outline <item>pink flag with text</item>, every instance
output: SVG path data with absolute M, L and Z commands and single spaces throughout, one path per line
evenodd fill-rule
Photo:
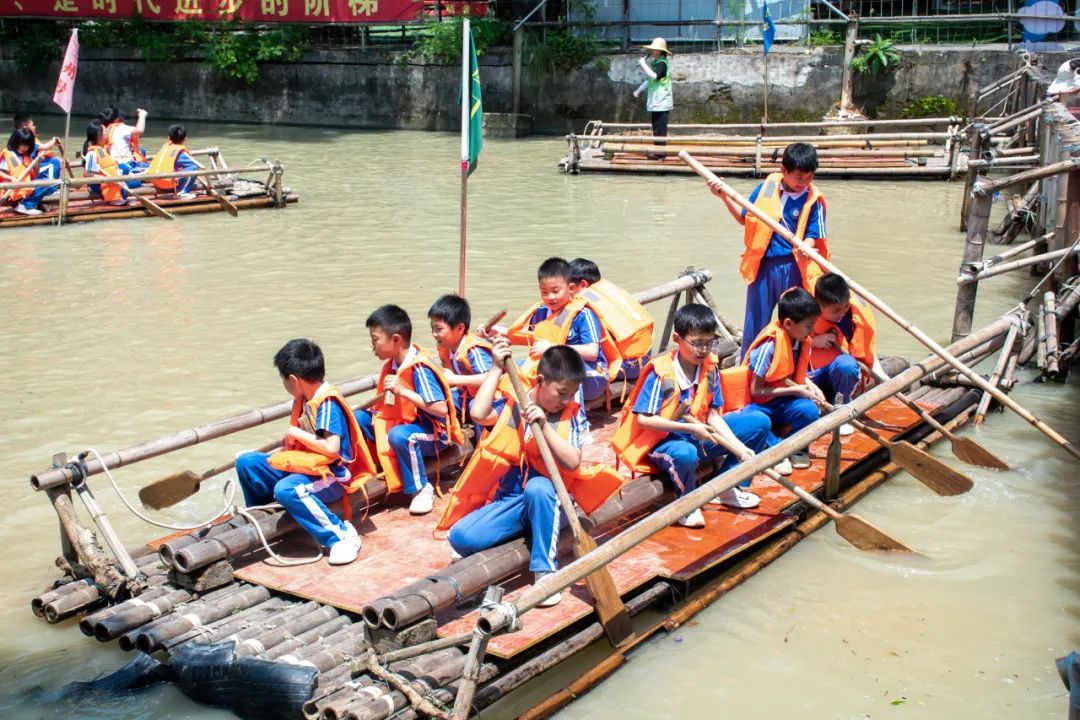
M 71 112 L 73 92 L 77 72 L 79 48 L 77 30 L 72 30 L 54 94 L 53 101 L 67 113 Z

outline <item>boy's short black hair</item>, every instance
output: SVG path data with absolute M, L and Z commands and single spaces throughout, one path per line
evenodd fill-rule
M 814 293 L 816 301 L 821 305 L 839 305 L 849 302 L 851 298 L 851 291 L 845 279 L 840 275 L 833 273 L 829 273 L 820 277 L 816 284 Z
M 102 121 L 103 125 L 108 125 L 117 120 L 123 122 L 124 116 L 116 105 L 109 106 L 99 113 L 98 118 Z
M 539 267 L 537 271 L 537 277 L 538 281 L 554 278 L 561 278 L 569 282 L 571 271 L 570 265 L 565 259 L 558 257 L 551 257 L 544 261 Z
M 308 382 L 320 382 L 324 379 L 325 371 L 324 356 L 319 346 L 313 341 L 306 339 L 293 339 L 286 343 L 274 356 L 274 364 L 282 378 L 292 375 Z
M 407 342 L 411 342 L 412 324 L 408 314 L 403 308 L 394 304 L 387 304 L 378 308 L 369 315 L 365 323 L 368 329 L 378 328 L 389 335 L 399 335 Z
M 692 303 L 683 306 L 676 311 L 673 323 L 673 329 L 680 337 L 685 338 L 694 333 L 715 336 L 719 331 L 719 326 L 715 314 L 708 306 L 698 303 Z
M 18 129 L 33 119 L 32 115 L 28 113 L 15 113 L 13 120 L 13 128 Z
M 590 260 L 578 257 L 570 261 L 569 283 L 579 283 L 584 280 L 592 284 L 601 280 L 601 273 L 596 263 Z
M 471 323 L 471 312 L 469 304 L 465 299 L 455 294 L 447 294 L 438 298 L 429 309 L 427 315 L 430 320 L 441 320 L 452 328 L 462 323 L 467 331 Z
M 785 170 L 790 171 L 816 172 L 818 168 L 818 159 L 815 147 L 807 143 L 798 142 L 787 145 L 782 156 L 782 165 Z
M 8 151 L 17 152 L 22 145 L 28 145 L 32 148 L 35 142 L 35 138 L 34 133 L 27 128 L 17 128 L 11 135 L 7 144 Z
M 778 303 L 778 317 L 781 321 L 789 319 L 797 323 L 812 317 L 818 317 L 821 313 L 818 303 L 810 293 L 801 287 L 794 287 L 782 294 Z
M 545 382 L 553 382 L 567 381 L 580 383 L 585 379 L 586 368 L 581 356 L 571 347 L 564 345 L 557 345 L 548 348 L 540 358 L 536 373 L 543 376 Z
M 180 124 L 172 124 L 168 130 L 168 138 L 174 143 L 179 144 L 184 142 L 187 137 L 186 129 L 184 125 Z

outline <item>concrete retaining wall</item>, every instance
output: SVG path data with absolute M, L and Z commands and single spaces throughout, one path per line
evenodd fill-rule
M 223 121 L 441 130 L 458 128 L 460 68 L 382 53 L 357 51 L 311 52 L 300 63 L 263 66 L 258 82 L 251 86 L 227 78 L 193 58 L 166 65 L 146 64 L 137 52 L 85 49 L 81 56 L 74 112 L 90 115 L 113 102 L 130 112 L 137 103 L 159 117 Z M 568 72 L 545 72 L 526 67 L 521 112 L 533 115 L 537 132 L 558 133 L 581 129 L 586 119 L 645 121 L 644 102 L 631 94 L 642 78 L 636 54 L 604 57 L 583 68 Z M 968 48 L 903 49 L 902 66 L 892 75 L 856 77 L 855 102 L 871 115 L 892 116 L 921 96 L 946 95 L 966 110 L 975 89 L 1012 70 L 1017 58 L 1006 51 Z M 759 121 L 761 115 L 763 60 L 759 49 L 676 55 L 673 62 L 676 106 L 671 122 Z M 842 55 L 841 48 L 777 48 L 770 56 L 770 120 L 819 120 L 839 98 Z M 29 75 L 17 69 L 12 46 L 0 46 L 0 111 L 56 112 L 51 100 L 58 64 Z M 486 112 L 511 111 L 511 73 L 509 52 L 492 49 L 480 58 Z

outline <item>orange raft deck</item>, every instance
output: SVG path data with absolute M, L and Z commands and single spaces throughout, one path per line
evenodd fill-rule
M 451 562 L 448 542 L 435 536 L 434 528 L 445 500 L 441 499 L 432 514 L 418 518 L 410 515 L 405 507 L 392 507 L 368 516 L 359 527 L 364 546 L 358 560 L 344 567 L 331 567 L 324 561 L 301 566 L 284 567 L 266 562 L 264 551 L 233 560 L 235 578 L 287 594 L 317 601 L 353 613 L 395 589 L 437 573 Z M 706 528 L 698 530 L 670 526 L 613 562 L 609 567 L 620 594 L 627 595 L 659 579 L 685 582 L 750 549 L 797 522 L 800 516 L 791 510 L 799 502 L 794 494 L 760 475 L 753 481 L 753 491 L 763 498 L 760 506 L 751 511 L 736 511 L 714 503 L 705 507 Z M 488 653 L 508 660 L 565 631 L 592 614 L 592 604 L 582 581 L 555 607 L 530 611 L 521 631 L 492 638 Z M 881 433 L 889 438 L 920 423 L 917 415 L 896 400 L 888 399 L 867 414 L 887 428 Z M 613 463 L 614 457 L 608 442 L 616 427 L 612 416 L 592 417 L 593 443 L 586 448 L 585 461 Z M 792 482 L 813 493 L 823 487 L 828 436 L 812 444 L 813 467 L 793 473 Z M 438 613 L 438 636 L 447 637 L 472 630 L 478 612 L 453 608 Z M 859 433 L 843 439 L 842 468 L 847 469 L 881 448 L 873 441 Z M 286 556 L 300 557 L 312 554 L 311 540 L 293 534 L 276 545 L 275 551 Z M 528 572 L 508 584 L 510 599 L 531 579 Z M 609 535 L 619 532 L 621 527 L 607 531 Z

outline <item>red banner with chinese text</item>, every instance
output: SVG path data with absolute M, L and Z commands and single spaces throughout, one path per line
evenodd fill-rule
M 170 21 L 199 20 L 211 22 L 226 21 L 235 17 L 243 21 L 260 23 L 279 22 L 318 24 L 323 23 L 376 23 L 413 21 L 433 16 L 434 1 L 404 0 L 0 0 L 0 17 L 47 17 L 124 19 L 139 15 L 150 21 Z M 461 14 L 467 6 L 473 15 L 486 15 L 487 2 L 447 2 L 443 10 L 444 15 Z

